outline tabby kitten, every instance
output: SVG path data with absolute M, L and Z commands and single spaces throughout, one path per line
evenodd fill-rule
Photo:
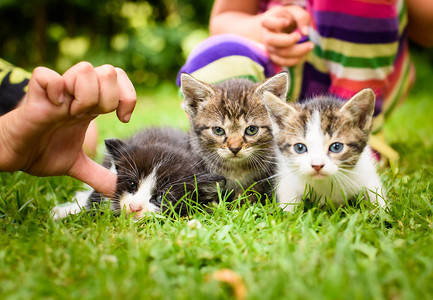
M 105 141 L 108 153 L 103 165 L 111 169 L 118 177 L 115 196 L 110 202 L 111 210 L 118 214 L 123 208 L 127 215 L 134 214 L 134 218 L 139 219 L 149 212 L 161 213 L 173 206 L 178 213 L 186 216 L 188 206 L 180 200 L 187 194 L 193 193 L 192 200 L 197 201 L 201 204 L 206 204 L 217 198 L 217 183 L 224 185 L 224 178 L 218 175 L 210 174 L 206 171 L 199 158 L 193 155 L 188 146 L 188 135 L 180 130 L 168 128 L 152 128 L 139 132 L 130 139 L 123 141 L 116 139 L 110 139 Z M 80 212 L 82 207 L 88 210 L 106 200 L 101 194 L 94 191 L 89 195 L 84 194 L 85 200 L 77 199 L 79 203 L 73 203 L 66 206 L 59 206 L 54 209 L 54 219 L 60 219 L 68 214 Z
M 275 172 L 275 145 L 270 120 L 263 102 L 263 98 L 265 91 L 271 93 L 281 101 L 285 101 L 288 88 L 288 73 L 280 73 L 261 83 L 256 84 L 248 80 L 242 79 L 232 79 L 216 84 L 208 84 L 200 81 L 183 72 L 181 76 L 181 88 L 184 98 L 185 109 L 190 119 L 191 124 L 190 137 L 190 145 L 193 152 L 202 158 L 208 172 L 223 175 L 226 179 L 225 191 L 232 192 L 232 197 L 238 197 L 244 190 L 248 189 L 248 201 L 254 202 L 260 199 L 265 202 L 265 194 L 270 200 L 272 193 L 272 184 L 271 179 Z
M 322 96 L 311 99 L 301 104 L 284 102 L 270 93 L 266 93 L 264 101 L 271 117 L 278 148 L 277 154 L 278 166 L 278 184 L 276 191 L 278 201 L 285 210 L 292 211 L 295 204 L 302 201 L 304 191 L 311 187 L 316 196 L 322 205 L 329 200 L 338 205 L 345 204 L 345 200 L 357 195 L 361 190 L 369 201 L 384 207 L 384 190 L 376 170 L 375 162 L 368 144 L 368 138 L 371 131 L 375 100 L 375 93 L 370 89 L 364 89 L 358 93 L 346 102 L 330 97 Z

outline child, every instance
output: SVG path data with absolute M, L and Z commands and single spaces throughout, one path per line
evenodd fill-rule
M 384 121 L 408 93 L 414 74 L 410 61 L 407 39 L 409 33 L 411 37 L 427 46 L 433 46 L 433 2 L 426 0 L 375 0 L 352 0 L 264 1 L 252 0 L 246 1 L 216 0 L 211 14 L 210 29 L 212 36 L 197 47 L 190 55 L 180 72 L 186 72 L 205 82 L 213 83 L 234 77 L 246 77 L 256 81 L 260 81 L 284 69 L 290 73 L 290 89 L 288 95 L 289 100 L 304 99 L 320 93 L 332 94 L 343 99 L 349 99 L 361 89 L 368 87 L 374 90 L 377 98 L 376 103 L 374 130 L 376 134 L 370 141 L 373 147 L 385 158 L 396 160 L 399 155 L 386 144 L 379 133 Z

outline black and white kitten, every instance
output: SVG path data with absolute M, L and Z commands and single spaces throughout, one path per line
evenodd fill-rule
M 201 159 L 191 153 L 188 147 L 188 135 L 182 131 L 170 128 L 154 128 L 141 131 L 125 142 L 118 139 L 109 139 L 105 141 L 108 154 L 104 161 L 104 166 L 112 170 L 118 177 L 115 195 L 110 203 L 112 212 L 119 213 L 123 208 L 127 215 L 134 214 L 134 218 L 138 219 L 148 212 L 160 213 L 172 206 L 182 215 L 187 215 L 187 204 L 178 201 L 190 193 L 193 201 L 205 204 L 217 199 L 217 183 L 224 184 L 224 177 L 208 173 L 202 165 Z M 86 195 L 84 200 L 77 199 L 79 203 L 72 203 L 66 206 L 61 205 L 54 208 L 54 219 L 60 219 L 71 213 L 75 213 L 81 210 L 80 205 L 88 210 L 106 200 L 101 194 L 93 191 L 90 196 Z

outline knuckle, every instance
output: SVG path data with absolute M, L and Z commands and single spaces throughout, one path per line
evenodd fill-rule
M 76 64 L 76 68 L 77 68 L 82 72 L 92 72 L 94 70 L 93 65 L 89 62 L 84 61 L 80 62 Z
M 127 75 L 125 71 L 121 68 L 117 67 L 114 67 L 114 69 L 119 76 L 124 75 L 122 76 L 126 76 Z
M 52 70 L 45 67 L 38 67 L 33 70 L 32 74 L 32 78 L 38 80 L 47 80 L 50 85 L 54 84 L 58 84 L 63 81 L 62 77 L 56 72 Z
M 36 67 L 33 71 L 33 75 L 36 76 L 37 76 L 45 72 L 46 68 L 42 67 Z
M 263 43 L 266 45 L 272 45 L 273 43 L 273 37 L 269 34 L 265 34 L 263 37 Z
M 111 79 L 113 78 L 117 78 L 117 72 L 115 68 L 111 65 L 107 64 L 106 65 L 102 65 L 100 68 L 101 71 L 100 76 L 103 78 Z
M 121 98 L 123 99 L 120 99 L 121 102 L 127 105 L 135 105 L 136 101 L 137 103 L 137 99 L 136 95 L 128 95 L 123 97 Z
M 269 38 L 265 33 L 262 38 L 262 42 L 266 45 L 270 44 L 269 43 Z
M 281 61 L 279 57 L 275 55 L 271 55 L 270 58 L 273 62 L 279 65 L 281 65 Z

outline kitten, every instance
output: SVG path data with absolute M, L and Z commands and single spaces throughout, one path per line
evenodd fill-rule
M 176 211 L 182 215 L 187 215 L 187 205 L 178 201 L 187 194 L 194 193 L 191 199 L 205 205 L 217 198 L 217 187 L 216 183 L 223 184 L 225 179 L 221 176 L 211 174 L 205 171 L 200 159 L 193 155 L 188 147 L 188 135 L 178 130 L 167 128 L 152 128 L 138 133 L 128 140 L 123 141 L 116 139 L 110 139 L 105 141 L 108 154 L 104 162 L 105 166 L 117 174 L 118 178 L 115 195 L 110 203 L 112 212 L 119 213 L 124 208 L 127 215 L 133 214 L 136 219 L 142 218 L 145 213 L 150 212 L 160 213 L 168 209 L 170 205 L 174 206 Z M 85 201 L 81 201 L 81 206 L 88 210 L 106 200 L 101 194 L 94 191 Z M 55 209 L 55 218 L 59 219 L 70 213 L 75 213 L 80 203 L 79 199 L 79 204 L 63 210 L 60 206 Z
M 272 120 L 274 132 L 278 148 L 277 154 L 278 166 L 278 185 L 276 189 L 277 200 L 286 211 L 293 211 L 295 204 L 301 202 L 305 189 L 311 187 L 322 205 L 329 199 L 337 205 L 345 204 L 345 200 L 355 196 L 361 191 L 372 202 L 381 206 L 385 206 L 383 186 L 376 172 L 375 162 L 368 144 L 368 138 L 371 131 L 375 100 L 375 93 L 370 89 L 364 89 L 358 93 L 346 102 L 330 97 L 320 96 L 302 103 L 288 103 L 282 101 L 270 93 L 266 93 L 264 101 Z
M 266 90 L 285 102 L 288 86 L 288 75 L 284 72 L 276 75 L 261 83 L 256 84 L 246 79 L 232 79 L 216 84 L 206 84 L 185 73 L 181 74 L 181 88 L 184 98 L 185 109 L 190 119 L 191 124 L 190 137 L 190 144 L 192 151 L 202 158 L 208 172 L 223 175 L 226 179 L 225 191 L 232 191 L 232 197 L 238 197 L 245 189 L 250 190 L 247 194 L 250 202 L 255 202 L 260 198 L 264 203 L 265 195 L 270 199 L 272 195 L 272 178 L 275 172 L 275 145 L 270 120 L 262 99 Z

